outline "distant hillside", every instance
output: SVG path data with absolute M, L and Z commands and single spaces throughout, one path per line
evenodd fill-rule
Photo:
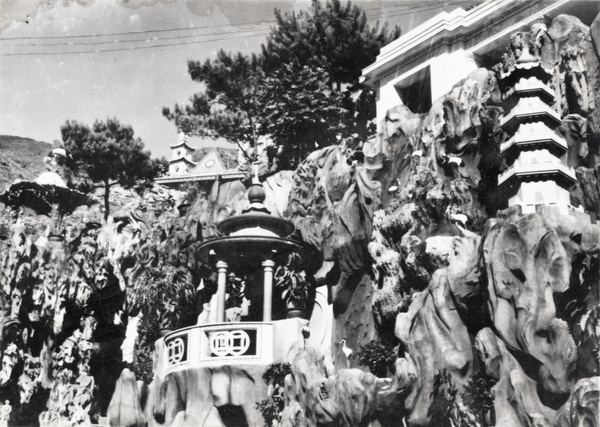
M 0 192 L 4 192 L 15 179 L 33 180 L 45 170 L 43 160 L 52 149 L 52 145 L 48 143 L 35 140 L 16 136 L 0 135 Z

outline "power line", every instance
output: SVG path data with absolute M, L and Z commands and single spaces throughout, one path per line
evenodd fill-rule
M 193 44 L 204 43 L 234 39 L 260 36 L 267 35 L 270 30 L 265 30 L 264 34 L 256 34 L 251 36 L 245 35 L 235 37 L 219 38 L 209 40 L 195 41 L 191 41 L 176 43 L 169 43 L 156 45 L 142 46 L 136 46 L 127 48 L 107 49 L 101 49 L 82 51 L 47 52 L 32 52 L 16 53 L 0 54 L 0 56 L 20 56 L 41 55 L 45 56 L 52 55 L 75 54 L 101 53 L 108 52 L 114 52 L 146 49 Z
M 202 30 L 207 29 L 228 27 L 236 25 L 231 24 L 225 24 L 206 26 L 197 26 L 173 28 L 168 29 L 146 30 L 97 34 L 69 35 L 57 36 L 31 37 L 0 37 L 0 42 L 5 41 L 23 40 L 58 39 L 87 38 L 107 37 L 111 36 L 134 35 L 139 35 L 155 33 L 172 32 L 181 31 Z M 394 9 L 405 8 L 412 9 L 417 9 L 424 6 L 422 1 L 415 1 L 391 7 Z M 278 22 L 277 20 L 265 20 L 261 21 L 254 21 L 241 24 L 239 26 L 267 24 Z M 363 12 L 378 10 L 383 12 L 386 7 L 379 7 L 362 9 Z M 465 3 L 473 0 L 459 1 L 453 4 Z M 209 33 L 205 35 L 215 35 L 219 33 Z M 248 29 L 239 31 L 256 31 Z M 440 7 L 438 4 L 431 9 Z
M 149 42 L 161 40 L 171 40 L 180 39 L 201 37 L 218 35 L 223 36 L 231 34 L 262 32 L 269 31 L 268 27 L 267 29 L 258 29 L 234 31 L 219 33 L 213 33 L 189 35 L 185 35 L 161 37 L 155 37 L 143 39 L 119 40 L 114 40 L 91 42 L 73 42 L 51 43 L 24 43 L 5 45 L 0 45 L 0 47 L 9 46 L 21 46 L 44 47 L 67 46 L 72 46 L 76 45 L 87 46 L 108 44 L 123 43 L 145 42 Z
M 30 52 L 8 53 L 0 54 L 0 56 L 22 56 L 41 55 L 46 56 L 53 55 L 97 53 L 127 51 L 193 44 L 204 43 L 234 39 L 267 35 L 272 29 L 245 30 L 239 30 L 221 34 L 236 34 L 250 32 L 255 32 L 258 34 L 247 34 L 229 37 L 221 37 L 213 39 L 175 43 L 154 44 L 145 46 L 136 46 L 112 49 L 100 49 L 77 51 L 49 52 Z M 122 40 L 116 40 L 86 43 L 80 42 L 72 42 L 49 44 L 17 44 L 8 46 L 26 46 L 43 47 L 60 46 L 83 45 L 94 45 L 139 42 L 151 42 L 159 40 L 173 40 L 187 38 L 215 35 L 220 33 L 206 33 L 208 34 L 190 35 L 184 35 L 169 37 L 157 37 L 152 39 Z M 55 37 L 45 37 L 42 39 L 76 38 L 103 37 L 111 35 L 140 34 L 159 32 L 178 31 L 184 29 L 162 29 L 139 32 L 113 33 L 101 35 L 102 36 L 90 35 Z M 411 7 L 407 10 L 401 11 L 394 13 L 385 13 L 384 18 L 400 16 L 404 16 L 413 13 L 420 13 L 439 8 L 439 5 L 423 9 L 417 10 L 425 5 L 415 7 Z M 13 40 L 40 39 L 33 37 L 25 37 L 21 38 L 8 38 L 0 40 Z M 474 0 L 464 0 L 451 3 L 455 5 L 472 2 Z M 229 24 L 205 27 L 195 27 L 198 28 L 214 28 L 226 26 L 231 26 Z M 367 18 L 372 19 L 381 15 L 381 13 Z M 364 10 L 380 10 L 379 8 L 363 9 Z M 264 22 L 277 22 L 275 21 L 261 21 Z M 407 6 L 402 4 L 400 7 Z

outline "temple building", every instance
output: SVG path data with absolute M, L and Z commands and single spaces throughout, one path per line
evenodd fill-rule
M 245 174 L 235 169 L 230 169 L 224 165 L 222 160 L 217 151 L 214 149 L 210 151 L 198 162 L 194 162 L 192 155 L 197 150 L 189 145 L 187 137 L 184 133 L 180 133 L 179 138 L 176 144 L 170 145 L 172 152 L 172 158 L 169 164 L 169 170 L 168 175 L 156 179 L 157 183 L 170 187 L 176 187 L 187 182 L 196 182 L 200 181 L 210 183 L 217 181 L 223 181 L 243 179 Z
M 435 101 L 450 91 L 453 86 L 479 67 L 490 67 L 500 61 L 513 33 L 527 29 L 536 22 L 549 22 L 558 15 L 565 14 L 577 17 L 586 25 L 590 25 L 600 10 L 600 2 L 567 0 L 541 1 L 496 0 L 483 2 L 467 10 L 458 8 L 450 12 L 442 12 L 382 48 L 375 62 L 363 70 L 361 81 L 377 91 L 377 123 L 381 123 L 389 109 L 401 104 L 408 106 L 415 113 L 426 113 Z

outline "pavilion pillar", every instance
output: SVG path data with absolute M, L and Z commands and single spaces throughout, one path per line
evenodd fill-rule
M 218 261 L 216 265 L 217 267 L 218 275 L 217 302 L 217 312 L 216 321 L 219 323 L 223 323 L 225 320 L 225 306 L 226 292 L 227 270 L 228 264 L 222 261 Z
M 272 305 L 273 283 L 273 270 L 275 263 L 271 260 L 265 260 L 262 264 L 264 271 L 264 281 L 263 314 L 263 322 L 270 322 L 272 319 Z

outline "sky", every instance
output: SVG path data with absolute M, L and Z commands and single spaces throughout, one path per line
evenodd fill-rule
M 0 0 L 0 134 L 27 137 L 46 142 L 61 141 L 60 128 L 68 119 L 91 125 L 94 121 L 115 117 L 122 123 L 129 124 L 155 157 L 171 157 L 169 145 L 177 141 L 177 128 L 162 115 L 162 107 L 173 107 L 176 103 L 185 104 L 192 94 L 201 90 L 200 84 L 192 81 L 187 70 L 187 63 L 190 59 L 202 61 L 213 57 L 220 50 L 246 53 L 259 52 L 274 21 L 274 8 L 286 12 L 308 9 L 311 0 Z M 352 2 L 364 9 L 371 24 L 387 22 L 389 26 L 399 25 L 405 33 L 442 10 L 448 10 L 474 3 L 460 0 L 437 1 L 429 0 L 361 0 Z M 190 138 L 192 146 L 223 146 L 225 142 Z

